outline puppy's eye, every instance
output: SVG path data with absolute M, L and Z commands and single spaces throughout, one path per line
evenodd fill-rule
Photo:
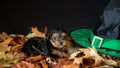
M 56 37 L 53 37 L 52 40 L 54 42 L 57 40 Z

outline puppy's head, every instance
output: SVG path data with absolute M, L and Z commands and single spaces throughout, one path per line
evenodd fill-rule
M 55 47 L 60 49 L 64 47 L 66 45 L 67 33 L 65 31 L 58 29 L 50 29 L 47 34 L 47 39 L 50 40 L 51 44 Z

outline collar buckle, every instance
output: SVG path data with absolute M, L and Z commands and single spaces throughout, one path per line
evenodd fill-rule
M 91 44 L 92 46 L 96 46 L 95 45 L 99 47 L 97 48 L 100 48 L 102 44 L 103 40 L 103 38 L 102 37 L 94 36 L 94 37 Z

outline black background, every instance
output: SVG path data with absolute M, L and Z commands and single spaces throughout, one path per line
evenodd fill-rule
M 63 29 L 69 32 L 71 32 L 73 30 L 81 28 L 87 28 L 96 27 L 97 23 L 101 22 L 100 21 L 100 16 L 102 13 L 104 9 L 110 1 L 111 0 L 23 0 L 25 1 L 19 0 L 4 0 L 0 2 L 0 32 L 13 33 L 26 34 L 30 32 L 30 27 L 37 26 L 41 31 L 43 30 L 45 25 L 47 25 L 51 28 L 58 28 Z

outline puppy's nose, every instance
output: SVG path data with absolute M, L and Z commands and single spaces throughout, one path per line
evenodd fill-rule
M 60 45 L 63 45 L 63 42 L 60 42 Z

